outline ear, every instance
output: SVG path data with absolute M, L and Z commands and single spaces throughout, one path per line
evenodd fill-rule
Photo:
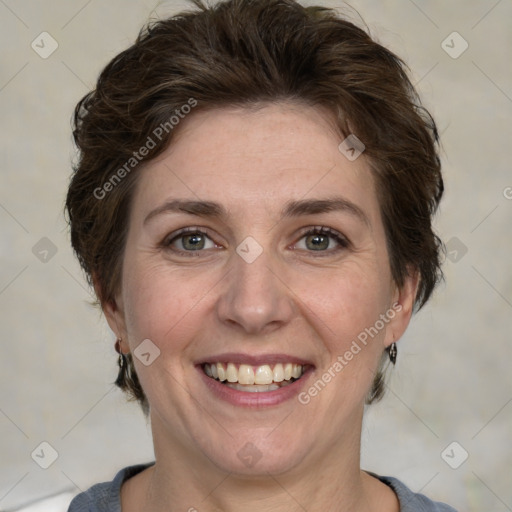
M 121 339 L 121 350 L 125 353 L 130 352 L 127 340 L 127 333 L 124 312 L 120 295 L 114 299 L 110 300 L 105 300 L 104 297 L 103 288 L 96 274 L 93 274 L 93 281 L 95 292 L 101 304 L 101 307 L 110 328 L 116 337 Z
M 386 347 L 390 346 L 393 342 L 397 342 L 401 338 L 408 326 L 411 319 L 418 287 L 420 279 L 420 275 L 418 271 L 410 271 L 401 287 L 394 285 L 395 289 L 390 307 L 390 309 L 396 313 L 387 326 L 384 343 Z

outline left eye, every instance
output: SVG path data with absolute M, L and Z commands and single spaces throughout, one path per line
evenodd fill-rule
M 303 234 L 300 240 L 305 240 L 305 250 L 309 250 L 317 252 L 326 252 L 327 249 L 339 250 L 340 248 L 346 248 L 349 244 L 348 240 L 339 233 L 329 228 L 317 227 L 311 230 L 310 230 Z M 332 247 L 331 241 L 334 241 L 334 247 Z M 304 246 L 299 248 L 304 249 Z

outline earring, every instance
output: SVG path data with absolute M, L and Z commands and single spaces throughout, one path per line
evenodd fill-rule
M 122 352 L 121 347 L 121 343 L 122 339 L 118 338 L 115 343 L 115 349 L 119 356 L 118 362 L 119 370 L 118 375 L 116 379 L 115 384 L 122 389 L 125 389 L 127 384 L 126 384 L 128 368 L 127 359 L 127 355 Z
M 397 347 L 395 342 L 394 342 L 390 345 L 389 350 L 389 357 L 392 364 L 394 365 L 396 364 L 397 356 Z
M 120 369 L 123 370 L 123 369 L 125 365 L 125 353 L 124 355 L 121 349 L 121 343 L 122 339 L 118 338 L 115 343 L 115 349 L 119 356 L 118 364 Z

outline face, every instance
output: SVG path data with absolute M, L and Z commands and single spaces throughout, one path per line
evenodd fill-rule
M 352 162 L 337 148 L 342 140 L 326 112 L 298 104 L 271 104 L 257 110 L 223 109 L 192 115 L 182 122 L 178 135 L 165 153 L 142 168 L 133 201 L 123 265 L 122 284 L 115 304 L 106 307 L 110 327 L 125 341 L 125 351 L 132 351 L 139 379 L 150 403 L 156 455 L 169 452 L 231 473 L 254 474 L 293 472 L 340 456 L 359 439 L 364 402 L 384 348 L 400 337 L 409 320 L 415 287 L 411 281 L 398 291 L 392 281 L 384 231 L 372 175 L 364 153 Z

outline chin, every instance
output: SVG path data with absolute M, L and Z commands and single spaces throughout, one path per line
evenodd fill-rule
M 254 436 L 253 442 L 247 435 L 242 438 L 231 439 L 226 445 L 208 449 L 203 451 L 207 458 L 217 466 L 222 471 L 243 477 L 257 477 L 268 478 L 269 474 L 276 475 L 291 472 L 301 464 L 306 455 L 304 443 L 298 443 L 303 447 L 300 449 L 289 442 L 291 436 L 281 436 L 272 440 Z

